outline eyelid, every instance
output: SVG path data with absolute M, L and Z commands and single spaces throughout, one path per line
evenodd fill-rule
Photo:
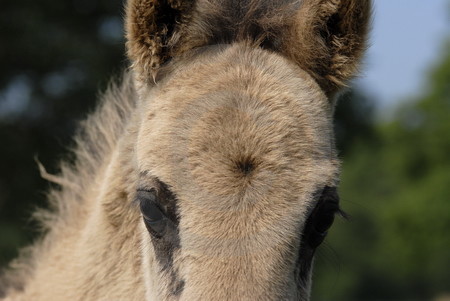
M 155 188 L 153 187 L 140 187 L 136 189 L 136 192 L 150 192 L 155 193 L 157 192 Z
M 325 186 L 325 187 L 318 189 L 312 194 L 312 198 L 313 202 L 311 207 L 309 208 L 307 213 L 307 217 L 310 217 L 319 207 L 323 206 L 324 203 L 327 203 L 336 204 L 336 212 L 338 212 L 339 208 L 339 197 L 337 194 L 337 188 L 335 187 Z M 331 197 L 325 200 L 325 194 L 329 197 Z
M 341 209 L 340 204 L 340 198 L 336 187 L 331 187 L 327 186 L 323 189 L 322 196 L 325 192 L 327 198 L 325 201 L 332 206 L 334 206 L 333 210 L 335 215 L 338 215 L 347 220 L 351 217 L 347 213 Z

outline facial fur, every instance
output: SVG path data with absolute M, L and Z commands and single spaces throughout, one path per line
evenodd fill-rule
M 299 292 L 294 280 L 296 262 L 301 243 L 301 235 L 308 213 L 315 203 L 314 193 L 326 186 L 336 186 L 338 174 L 338 163 L 334 153 L 331 121 L 332 107 L 319 87 L 308 74 L 278 55 L 242 44 L 211 49 L 192 57 L 157 86 L 144 92 L 141 100 L 143 104 L 142 121 L 137 140 L 136 151 L 138 166 L 144 183 L 157 179 L 167 185 L 176 197 L 179 243 L 174 249 L 170 272 L 160 273 L 158 268 L 143 267 L 154 270 L 147 276 L 156 281 L 152 298 L 159 300 L 179 299 L 184 300 L 292 300 L 309 295 L 307 291 Z M 172 272 L 183 284 L 183 291 L 177 295 L 163 289 Z M 157 239 L 150 237 L 146 242 L 158 245 Z

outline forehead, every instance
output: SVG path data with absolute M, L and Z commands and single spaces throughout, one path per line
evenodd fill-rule
M 185 64 L 180 64 L 164 81 L 141 96 L 143 103 L 141 127 L 139 131 L 136 152 L 140 171 L 144 171 L 166 182 L 179 193 L 189 190 L 194 194 L 225 196 L 241 195 L 246 196 L 268 190 L 305 192 L 334 181 L 337 175 L 337 164 L 334 155 L 332 137 L 331 108 L 325 96 L 308 74 L 278 55 L 257 49 L 248 49 L 243 46 L 236 45 L 201 54 Z

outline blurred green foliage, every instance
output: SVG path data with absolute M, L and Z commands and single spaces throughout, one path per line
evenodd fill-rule
M 429 78 L 428 90 L 420 98 L 405 102 L 390 122 L 376 123 L 374 116 L 375 102 L 361 91 L 353 90 L 343 96 L 336 110 L 336 126 L 337 144 L 344 162 L 341 189 L 342 208 L 352 216 L 350 222 L 338 220 L 325 245 L 318 250 L 314 280 L 313 300 L 432 300 L 438 295 L 450 292 L 450 236 L 446 232 L 450 227 L 450 47 L 446 47 L 445 55 Z M 49 185 L 40 178 L 34 159 L 35 155 L 52 172 L 57 172 L 57 162 L 63 158 L 71 160 L 66 154 L 78 121 L 94 108 L 97 91 L 104 89 L 110 75 L 119 74 L 125 63 L 121 24 L 122 0 L 87 0 L 59 1 L 4 0 L 0 13 L 0 25 L 3 41 L 8 41 L 0 49 L 0 138 L 2 142 L 0 149 L 0 266 L 5 266 L 7 262 L 17 255 L 18 248 L 27 245 L 36 235 L 35 225 L 29 218 L 34 207 L 45 205 L 45 193 Z
M 122 0 L 74 0 L 62 1 L 42 0 L 38 1 L 26 0 L 2 0 L 2 10 L 0 10 L 0 27 L 2 35 L 0 49 L 0 128 L 0 267 L 16 255 L 18 247 L 28 244 L 36 235 L 36 224 L 31 221 L 30 216 L 36 206 L 43 206 L 48 185 L 39 175 L 35 158 L 39 159 L 52 173 L 56 172 L 58 163 L 63 157 L 68 159 L 67 150 L 72 145 L 71 139 L 77 124 L 95 105 L 98 92 L 104 89 L 111 75 L 119 74 L 125 62 L 121 14 L 122 10 Z

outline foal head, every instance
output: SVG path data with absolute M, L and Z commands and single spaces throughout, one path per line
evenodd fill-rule
M 275 1 L 253 0 L 240 1 L 224 0 L 129 0 L 127 6 L 127 43 L 140 102 L 140 124 L 135 145 L 137 182 L 135 196 L 142 212 L 143 264 L 148 300 L 307 300 L 309 296 L 312 260 L 315 250 L 323 240 L 339 209 L 336 189 L 340 167 L 334 147 L 332 116 L 334 95 L 355 72 L 364 50 L 371 4 L 368 0 L 331 0 Z

